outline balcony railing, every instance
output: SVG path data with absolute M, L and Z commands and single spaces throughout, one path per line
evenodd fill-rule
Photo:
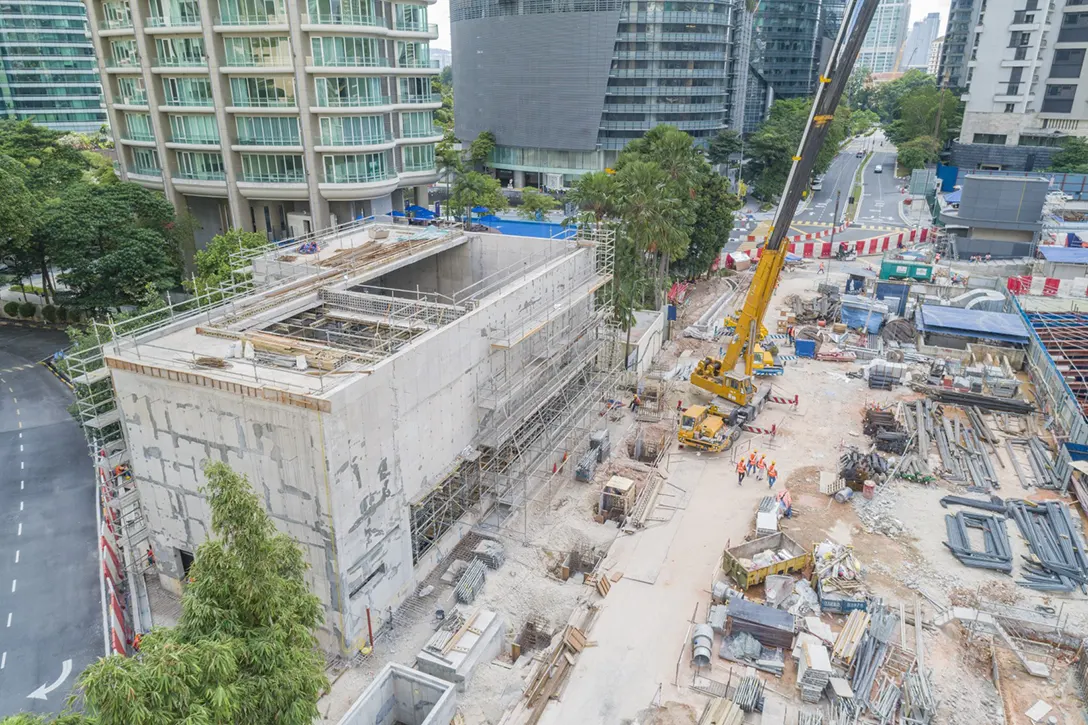
M 389 105 L 391 99 L 387 96 L 375 96 L 373 97 L 333 98 L 326 98 L 324 102 L 318 101 L 317 105 L 320 107 L 335 108 L 352 107 L 368 107 Z
M 148 176 L 161 177 L 162 173 L 161 168 L 136 165 L 129 166 L 129 173 Z
M 398 20 L 395 21 L 394 27 L 396 31 L 417 32 L 425 32 L 433 35 L 439 33 L 437 24 L 430 24 L 423 22 L 410 22 Z
M 207 56 L 161 56 L 156 58 L 155 65 L 161 67 L 207 67 Z
M 400 137 L 407 139 L 416 138 L 427 138 L 441 135 L 441 133 L 432 127 L 433 128 L 421 129 L 417 129 L 405 130 Z
M 433 172 L 437 169 L 433 160 L 432 161 L 417 163 L 410 163 L 406 162 L 403 166 L 403 171 L 406 173 Z
M 429 93 L 427 94 L 401 94 L 398 99 L 398 103 L 407 104 L 422 104 L 441 103 L 441 97 L 436 94 Z
M 342 170 L 338 170 L 333 168 L 331 173 L 326 169 L 325 180 L 328 183 L 355 184 L 372 183 L 386 180 L 395 179 L 396 175 L 388 171 L 383 170 L 374 172 Z
M 99 21 L 99 30 L 114 30 L 133 29 L 133 24 L 131 18 L 107 18 Z
M 116 97 L 116 103 L 123 105 L 147 105 L 148 102 L 146 94 L 141 94 L 137 95 L 128 96 L 120 95 Z
M 157 28 L 174 27 L 200 27 L 201 22 L 199 17 L 177 15 L 165 16 L 161 16 L 149 15 L 146 19 L 145 23 L 147 27 Z
M 266 56 L 256 56 L 234 55 L 229 54 L 224 59 L 224 65 L 230 67 L 279 67 L 290 66 L 292 62 L 288 53 L 281 56 L 270 57 Z
M 292 107 L 296 105 L 296 101 L 294 97 L 261 98 L 253 97 L 254 98 L 233 99 L 231 105 L 238 107 L 262 107 L 266 108 L 277 107 Z
M 429 68 L 438 69 L 440 66 L 438 59 L 412 58 L 402 57 L 398 57 L 398 67 L 405 68 Z
M 209 145 L 219 144 L 220 140 L 218 136 L 195 134 L 190 134 L 183 133 L 179 134 L 173 134 L 171 140 L 175 143 Z
M 154 142 L 155 138 L 153 134 L 140 132 L 127 132 L 122 135 L 122 139 L 130 141 L 145 142 Z
M 321 58 L 307 57 L 308 65 L 323 67 L 392 67 L 388 58 L 383 56 L 336 56 L 330 57 L 322 56 Z
M 242 145 L 257 146 L 297 146 L 301 145 L 301 140 L 299 136 L 292 137 L 270 136 L 261 137 L 255 136 L 239 136 L 238 140 L 238 144 Z
M 163 101 L 165 106 L 178 107 L 210 107 L 214 106 L 214 100 L 211 98 L 201 98 L 194 97 L 190 98 L 167 98 Z
M 377 134 L 372 134 L 355 137 L 346 136 L 342 134 L 336 134 L 322 133 L 320 141 L 321 145 L 333 147 L 348 147 L 378 145 L 387 143 L 393 140 L 391 135 L 387 133 Z
M 301 171 L 296 172 L 276 173 L 247 173 L 243 172 L 243 181 L 254 183 L 305 183 L 305 173 Z
M 208 181 L 225 181 L 226 176 L 224 171 L 198 170 L 179 170 L 176 178 L 189 180 Z
M 220 15 L 216 20 L 216 24 L 228 26 L 253 26 L 276 25 L 286 25 L 288 21 L 286 14 L 239 14 L 229 13 L 224 15 Z
M 134 56 L 123 58 L 112 58 L 108 60 L 107 65 L 108 68 L 139 68 L 140 64 L 139 58 Z
M 324 25 L 344 25 L 367 26 L 375 26 L 382 27 L 383 23 L 381 19 L 375 16 L 358 14 L 344 13 L 318 13 L 306 15 L 306 19 L 309 24 Z

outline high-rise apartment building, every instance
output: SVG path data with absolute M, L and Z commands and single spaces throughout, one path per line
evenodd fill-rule
M 836 16 L 841 23 L 843 3 L 837 1 L 825 11 L 821 0 L 762 0 L 755 14 L 750 61 L 753 68 L 772 90 L 774 98 L 806 97 L 814 94 L 820 71 L 825 24 L 834 24 Z
M 942 35 L 931 42 L 929 50 L 926 69 L 927 73 L 934 76 L 938 76 L 940 65 L 940 60 L 945 37 Z
M 253 229 L 278 240 L 417 202 L 426 204 L 427 185 L 437 179 L 433 149 L 442 136 L 431 117 L 442 102 L 432 90 L 432 78 L 440 71 L 429 55 L 429 41 L 438 35 L 437 26 L 428 23 L 427 0 L 88 0 L 88 13 L 105 83 L 104 90 L 124 179 L 164 191 L 180 210 L 188 209 L 202 227 L 203 238 L 229 227 Z
M 600 0 L 533 0 L 521 3 L 503 0 L 451 0 L 452 58 L 456 82 L 455 119 L 457 136 L 467 142 L 483 131 L 492 131 L 498 144 L 488 163 L 503 180 L 517 185 L 564 186 L 585 172 L 607 168 L 628 142 L 660 124 L 674 125 L 704 143 L 724 127 L 742 128 L 747 90 L 751 15 L 744 0 L 703 0 L 683 2 Z
M 929 13 L 924 19 L 915 23 L 912 27 L 902 51 L 898 70 L 927 69 L 932 44 L 940 32 L 940 13 Z
M 967 169 L 989 168 L 1028 171 L 1045 168 L 1052 153 L 1066 135 L 1088 136 L 1088 79 L 1084 75 L 1085 56 L 1088 51 L 1088 4 L 1081 0 L 982 0 L 972 35 L 962 98 L 966 103 L 959 141 L 953 146 L 952 162 Z
M 910 0 L 880 0 L 861 48 L 855 64 L 855 68 L 866 68 L 873 73 L 889 73 L 897 70 L 906 37 L 910 12 Z
M 106 114 L 102 107 L 102 91 L 94 47 L 88 35 L 86 10 L 81 0 L 4 0 L 0 5 L 0 117 L 29 120 L 56 130 L 87 132 L 97 131 L 106 121 Z
M 937 76 L 939 84 L 949 88 L 962 88 L 966 82 L 968 60 L 975 35 L 974 30 L 979 13 L 984 3 L 983 0 L 951 0 Z

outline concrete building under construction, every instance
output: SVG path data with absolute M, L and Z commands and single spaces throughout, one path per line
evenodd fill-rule
M 402 224 L 389 219 L 353 225 L 260 254 L 244 262 L 251 273 L 226 292 L 103 335 L 111 340 L 73 364 L 83 421 L 98 452 L 129 467 L 125 477 L 103 481 L 104 504 L 115 513 L 129 565 L 153 546 L 162 586 L 179 592 L 196 547 L 209 535 L 210 511 L 201 492 L 203 462 L 220 459 L 249 478 L 279 528 L 299 541 L 311 566 L 309 583 L 327 609 L 323 645 L 347 653 L 365 642 L 369 616 L 376 632 L 472 526 L 501 526 L 552 473 L 552 463 L 586 437 L 604 403 L 613 360 L 606 321 L 614 248 L 604 232 L 565 240 L 542 240 Z

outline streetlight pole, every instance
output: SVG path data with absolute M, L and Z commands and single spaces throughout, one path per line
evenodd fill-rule
M 832 222 L 832 228 L 830 236 L 831 250 L 831 254 L 828 261 L 827 274 L 827 279 L 830 284 L 831 264 L 836 257 L 835 238 L 835 230 L 838 223 L 839 212 L 841 196 L 841 189 L 836 189 L 835 202 L 835 209 Z

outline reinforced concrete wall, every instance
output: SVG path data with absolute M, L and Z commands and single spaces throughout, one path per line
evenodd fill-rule
M 480 385 L 496 372 L 498 354 L 490 342 L 496 333 L 525 320 L 527 311 L 547 315 L 551 303 L 595 271 L 595 249 L 574 247 L 567 254 L 517 277 L 480 299 L 478 307 L 452 323 L 419 336 L 403 350 L 319 396 L 324 403 L 314 409 L 246 397 L 222 388 L 195 385 L 114 367 L 113 379 L 131 449 L 133 468 L 164 585 L 179 592 L 184 574 L 181 551 L 193 553 L 210 532 L 210 513 L 200 489 L 205 460 L 221 460 L 249 478 L 279 528 L 300 542 L 311 567 L 307 582 L 325 607 L 325 630 L 318 636 L 324 647 L 348 652 L 361 644 L 367 632 L 367 610 L 376 630 L 434 566 L 443 547 L 435 546 L 413 566 L 409 504 L 430 491 L 452 469 L 461 453 L 473 446 L 480 428 Z M 477 274 L 510 261 L 492 253 L 504 244 L 514 247 L 539 241 L 495 238 L 468 254 L 478 256 Z M 530 355 L 503 357 L 504 371 L 513 378 Z M 124 363 L 140 364 L 138 347 L 121 354 Z M 593 307 L 585 300 L 568 315 L 587 317 Z M 561 355 L 566 345 L 559 345 L 548 354 Z M 447 536 L 464 534 L 464 525 Z

